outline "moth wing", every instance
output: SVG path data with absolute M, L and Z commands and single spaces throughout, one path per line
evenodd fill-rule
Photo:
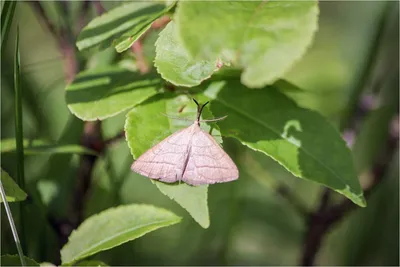
M 190 141 L 187 137 L 189 127 L 172 134 L 153 147 L 148 150 L 143 154 L 132 164 L 131 169 L 136 172 L 144 176 L 154 179 L 169 183 L 177 182 L 181 176 L 183 169 L 183 167 L 187 153 L 187 147 Z
M 191 185 L 211 184 L 231 181 L 237 179 L 239 175 L 237 167 L 229 156 L 214 139 L 211 135 L 199 128 L 197 132 L 193 135 L 190 150 L 189 159 L 182 180 Z

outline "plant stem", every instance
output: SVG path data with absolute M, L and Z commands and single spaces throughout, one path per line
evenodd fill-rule
M 1 180 L 0 181 L 0 191 L 1 197 L 3 200 L 4 205 L 8 220 L 9 220 L 10 225 L 11 229 L 17 249 L 18 253 L 21 263 L 22 266 L 26 266 L 25 260 L 23 255 L 23 251 L 21 245 L 21 243 L 19 239 L 18 234 L 9 205 L 7 199 L 6 201 L 6 196 Z
M 336 224 L 342 220 L 346 214 L 358 207 L 349 200 L 345 199 L 338 204 L 333 204 L 329 203 L 329 189 L 326 189 L 321 197 L 320 204 L 318 208 L 308 216 L 308 222 L 307 231 L 304 238 L 304 242 L 300 265 L 306 266 L 315 264 L 315 259 L 322 245 L 325 236 L 333 227 Z M 360 113 L 361 104 L 361 97 L 365 88 L 368 84 L 379 59 L 379 51 L 383 42 L 383 38 L 390 19 L 390 13 L 393 8 L 392 3 L 388 2 L 381 15 L 378 27 L 374 36 L 373 43 L 369 49 L 365 67 L 361 75 L 357 86 L 353 92 L 348 104 L 348 108 L 342 119 L 341 129 L 351 128 L 351 131 L 356 132 L 357 128 L 357 121 L 360 120 L 360 116 L 355 116 Z M 374 191 L 381 181 L 387 170 L 388 163 L 391 162 L 398 146 L 398 136 L 388 138 L 386 148 L 382 153 L 381 157 L 373 165 L 370 171 L 373 177 L 373 182 L 366 188 L 364 188 L 364 194 L 366 198 Z M 371 110 L 362 111 L 363 117 Z M 388 80 L 386 75 L 384 79 Z

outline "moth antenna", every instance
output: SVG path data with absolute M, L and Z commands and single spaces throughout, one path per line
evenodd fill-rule
M 160 114 L 166 117 L 173 119 L 187 121 L 193 122 L 193 121 L 192 119 L 184 118 L 179 117 L 170 115 L 160 112 Z
M 210 102 L 208 101 L 200 107 L 198 104 L 197 122 L 199 123 L 200 121 L 201 114 L 203 110 L 203 108 Z
M 202 120 L 199 122 L 213 122 L 220 121 L 226 118 L 227 118 L 228 115 L 225 115 L 225 116 L 217 118 Z

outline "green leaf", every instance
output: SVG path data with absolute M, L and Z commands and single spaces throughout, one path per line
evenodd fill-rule
M 79 50 L 87 49 L 99 45 L 103 48 L 106 48 L 112 44 L 113 44 L 118 52 L 122 52 L 129 48 L 151 25 L 153 21 L 167 13 L 168 11 L 173 5 L 166 7 L 164 4 L 155 2 L 134 2 L 130 3 L 125 3 L 98 17 L 92 20 L 80 33 L 76 44 Z
M 177 35 L 175 23 L 171 21 L 160 34 L 156 44 L 156 51 L 155 66 L 163 78 L 176 85 L 181 86 L 194 86 L 199 84 L 204 80 L 210 77 L 214 71 L 218 70 L 216 58 L 209 61 L 192 59 L 181 43 Z
M 2 266 L 21 266 L 21 262 L 20 259 L 18 255 L 2 255 L 0 259 L 1 265 Z M 25 256 L 22 257 L 25 259 L 26 266 L 40 266 L 40 264 L 33 260 Z
M 66 100 L 70 111 L 82 120 L 92 121 L 97 119 L 101 120 L 115 115 L 140 103 L 150 97 L 156 94 L 158 90 L 162 88 L 161 79 L 153 74 L 140 75 L 139 73 L 134 72 L 118 67 L 109 67 L 81 72 L 71 84 L 66 89 Z
M 207 202 L 208 187 L 207 185 L 197 186 L 191 186 L 184 183 L 178 184 L 168 184 L 152 180 L 152 181 L 162 193 L 170 198 L 175 201 L 187 211 L 200 226 L 204 228 L 208 228 L 210 224 L 209 214 Z
M 23 139 L 24 155 L 37 154 L 82 154 L 97 155 L 97 153 L 92 150 L 79 145 L 72 144 L 54 145 L 48 144 L 48 142 L 41 140 L 33 140 Z M 14 152 L 16 149 L 15 139 L 11 138 L 7 139 L 2 139 L 0 145 L 0 149 L 1 153 Z
M 271 157 L 283 166 L 295 176 L 319 183 L 331 188 L 347 197 L 359 206 L 366 206 L 365 199 L 355 171 L 350 151 L 335 128 L 328 123 L 322 116 L 315 112 L 298 107 L 289 99 L 273 86 L 260 90 L 248 90 L 236 80 L 213 82 L 204 93 L 212 99 L 211 110 L 217 116 L 228 115 L 227 119 L 219 122 L 222 135 L 236 138 L 245 145 L 254 150 L 259 151 Z
M 26 199 L 27 195 L 15 182 L 8 174 L 8 173 L 1 169 L 1 182 L 4 188 L 4 190 L 6 195 L 6 199 L 9 203 L 10 202 L 22 201 Z M 0 196 L 0 203 L 3 203 L 3 200 Z M 18 260 L 19 262 L 19 257 Z
M 180 114 L 179 117 L 187 118 L 195 120 L 197 109 L 196 105 L 188 97 L 183 95 L 174 97 L 168 95 L 163 99 L 160 97 L 154 99 L 134 108 L 127 116 L 125 127 L 126 136 L 132 155 L 136 158 L 174 132 L 190 125 L 190 122 L 171 119 L 161 115 L 163 113 L 173 115 Z M 209 227 L 209 215 L 207 201 L 207 186 L 190 186 L 183 183 L 179 184 L 169 184 L 158 182 L 155 183 L 162 193 L 174 200 L 185 209 L 186 209 L 193 218 L 197 222 L 204 228 Z M 211 118 L 211 112 L 205 107 L 203 114 L 203 118 Z M 203 123 L 200 127 L 207 131 L 211 131 L 211 127 Z M 219 136 L 219 131 L 213 124 L 212 134 Z M 206 99 L 199 96 L 197 100 L 202 102 Z M 216 138 L 219 143 L 221 143 L 221 138 Z
M 167 210 L 148 205 L 131 204 L 131 205 L 117 207 L 108 209 L 96 215 L 92 216 L 87 219 L 70 235 L 68 243 L 61 249 L 61 258 L 63 264 L 70 264 L 104 250 L 109 249 L 140 237 L 147 233 L 162 227 L 169 226 L 177 223 L 182 219 L 173 213 Z
M 190 54 L 198 59 L 212 60 L 220 56 L 224 62 L 229 62 L 233 65 L 244 69 L 241 79 L 242 83 L 252 88 L 259 87 L 272 83 L 284 74 L 291 66 L 297 60 L 303 55 L 310 44 L 317 28 L 318 10 L 318 1 L 292 1 L 234 2 L 192 2 L 184 1 L 179 3 L 175 16 L 179 34 L 185 47 Z

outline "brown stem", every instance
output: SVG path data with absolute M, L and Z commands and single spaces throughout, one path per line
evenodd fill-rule
M 69 207 L 68 218 L 56 220 L 49 215 L 49 220 L 58 235 L 59 243 L 60 248 L 68 241 L 68 237 L 73 229 L 77 227 L 81 223 L 84 218 L 84 206 L 90 187 L 91 177 L 97 157 L 90 155 L 82 155 L 78 172 L 77 182 L 73 194 L 72 202 Z M 47 16 L 39 1 L 35 1 L 31 3 L 39 18 L 53 35 L 57 41 L 64 60 L 64 70 L 67 83 L 71 83 L 83 64 L 80 64 L 77 56 L 77 52 L 75 44 L 75 37 L 72 32 L 73 27 L 67 28 L 56 29 Z M 85 122 L 84 131 L 81 137 L 81 144 L 85 147 L 95 151 L 101 154 L 104 148 L 104 144 L 101 133 L 101 122 Z M 83 14 L 87 12 L 83 10 Z M 59 263 L 59 258 L 56 263 Z
M 389 19 L 389 13 L 392 7 L 390 2 L 388 3 L 382 15 L 370 49 L 364 70 L 354 91 L 350 99 L 347 112 L 342 120 L 341 128 L 351 133 L 352 137 L 359 130 L 358 123 L 365 115 L 375 107 L 374 103 L 365 102 L 368 98 L 363 97 L 363 92 L 369 82 L 373 72 L 376 67 L 379 57 L 379 49 L 382 45 L 384 32 L 386 30 Z M 321 199 L 319 208 L 308 217 L 308 229 L 305 236 L 302 256 L 300 265 L 313 265 L 326 233 L 348 213 L 358 207 L 347 198 L 338 204 L 333 205 L 329 205 L 329 192 L 328 196 L 324 194 Z M 385 174 L 388 164 L 391 160 L 397 148 L 398 140 L 398 135 L 388 138 L 388 142 L 381 156 L 375 163 L 370 171 L 373 178 L 372 183 L 365 188 L 364 192 L 366 199 L 377 188 Z
M 308 230 L 305 238 L 301 262 L 301 265 L 306 266 L 310 266 L 314 264 L 315 259 L 326 233 L 348 213 L 359 207 L 347 199 L 344 200 L 338 204 L 330 206 L 324 203 L 325 201 L 325 191 L 321 201 L 321 204 L 317 211 L 311 214 L 308 220 Z M 372 168 L 371 173 L 373 177 L 373 182 L 364 189 L 364 196 L 368 199 L 371 194 L 378 186 L 382 181 L 387 169 L 388 164 L 392 159 L 398 147 L 398 136 L 392 136 L 388 141 L 387 147 L 382 155 Z
M 136 41 L 135 41 L 131 47 L 133 53 L 135 54 L 137 62 L 137 66 L 140 72 L 140 73 L 144 74 L 148 72 L 150 69 L 147 63 L 143 54 L 142 44 L 140 39 Z
M 90 1 L 83 1 L 82 4 L 82 6 L 78 20 L 77 27 L 77 34 L 79 34 L 82 29 L 87 23 L 87 15 L 89 11 L 90 7 Z
M 77 183 L 75 187 L 73 200 L 70 209 L 69 218 L 71 222 L 73 228 L 77 228 L 84 218 L 84 205 L 86 202 L 88 193 L 91 186 L 91 179 L 94 166 L 98 157 L 93 155 L 82 155 L 81 157 L 80 164 L 77 176 L 78 176 Z M 104 143 L 101 132 L 101 121 L 96 121 L 94 122 L 85 122 L 84 129 L 81 139 L 81 145 L 85 147 L 93 150 L 100 154 L 104 151 Z
M 165 27 L 171 20 L 170 17 L 165 15 L 166 16 L 163 16 L 156 20 L 152 23 L 151 28 L 156 29 Z
M 104 141 L 105 145 L 107 146 L 111 146 L 116 143 L 123 139 L 124 137 L 125 139 L 125 131 L 123 130 L 114 136 Z
M 100 15 L 106 12 L 106 10 L 101 3 L 101 1 L 99 0 L 92 0 L 92 2 L 95 8 L 98 15 Z

